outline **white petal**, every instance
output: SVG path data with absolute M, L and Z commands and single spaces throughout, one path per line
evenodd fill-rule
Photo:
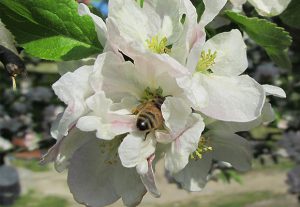
M 237 132 L 248 131 L 260 125 L 265 122 L 270 122 L 274 121 L 275 117 L 275 114 L 270 103 L 266 102 L 265 103 L 262 112 L 261 116 L 254 120 L 249 122 L 233 122 L 215 121 L 211 122 L 213 123 L 206 124 L 206 127 L 210 129 L 221 131 L 222 130 L 234 133 Z
M 109 12 L 108 21 L 110 25 L 115 27 L 118 33 L 110 33 L 110 29 L 108 24 L 109 39 L 110 38 L 112 42 L 116 42 L 117 39 L 113 39 L 118 35 L 124 38 L 125 42 L 119 42 L 121 46 L 125 44 L 133 41 L 138 43 L 143 47 L 146 41 L 151 34 L 152 33 L 156 35 L 158 28 L 160 25 L 160 19 L 157 14 L 153 13 L 153 21 L 150 21 L 149 17 L 146 14 L 135 1 L 129 0 L 131 1 L 119 0 L 115 0 L 113 1 L 109 1 Z
M 196 108 L 201 108 L 207 106 L 209 99 L 208 101 L 208 96 L 207 92 L 203 86 L 202 85 L 201 78 L 197 76 L 201 75 L 198 72 L 191 77 L 184 77 L 177 79 L 177 82 L 180 87 L 184 90 L 185 94 L 185 95 L 191 103 L 191 107 Z
M 127 169 L 121 166 L 120 161 L 117 161 L 113 164 L 107 163 L 106 160 L 111 158 L 110 154 L 100 152 L 100 144 L 101 142 L 94 139 L 75 152 L 70 164 L 68 176 L 68 183 L 71 191 L 76 201 L 87 206 L 96 207 L 106 206 L 113 203 L 122 197 L 125 205 L 133 206 L 139 203 L 145 193 L 145 189 L 138 175 L 134 169 Z
M 140 96 L 141 97 L 146 87 L 142 82 L 139 77 L 139 71 L 136 70 L 134 65 L 130 62 L 124 62 L 106 62 L 111 65 L 107 65 L 105 64 L 102 71 L 103 79 L 103 83 L 102 90 L 105 91 L 106 96 L 111 99 L 115 102 L 119 102 L 125 97 L 134 97 L 138 100 Z
M 53 161 L 55 162 L 55 169 L 59 172 L 61 172 L 65 170 L 68 166 L 71 158 L 76 150 L 92 139 L 96 138 L 95 137 L 92 133 L 88 133 L 82 132 L 76 128 L 74 128 L 76 127 L 72 128 L 67 136 L 62 138 L 62 139 L 57 141 L 57 142 L 48 152 L 42 159 L 41 162 L 43 164 Z
M 123 166 L 128 168 L 135 167 L 138 165 L 143 163 L 154 153 L 155 149 L 155 141 L 151 134 L 148 134 L 146 140 L 145 137 L 145 133 L 133 132 L 132 132 L 125 137 L 118 150 L 119 156 Z M 144 172 L 149 170 L 145 169 Z
M 278 15 L 284 11 L 287 7 L 291 0 L 269 0 L 265 1 L 261 0 L 248 0 L 255 8 L 260 15 L 265 16 L 269 16 L 269 17 Z
M 60 138 L 67 135 L 68 131 L 74 124 L 78 118 L 87 112 L 87 107 L 85 103 L 85 99 L 92 94 L 92 90 L 89 84 L 88 80 L 90 75 L 92 71 L 92 66 L 84 66 L 73 72 L 69 72 L 65 74 L 52 86 L 55 93 L 64 103 L 68 105 L 64 112 L 59 119 L 56 124 L 52 128 L 52 135 L 56 138 Z
M 208 135 L 207 134 L 208 142 L 212 147 L 213 149 L 212 154 L 213 152 L 213 159 L 230 163 L 234 168 L 240 171 L 246 171 L 250 169 L 251 167 L 251 162 L 252 156 L 250 143 L 240 136 L 229 132 L 223 131 L 210 131 Z
M 175 178 L 177 182 L 179 182 L 184 189 L 192 192 L 201 191 L 205 186 L 207 182 L 207 177 L 212 165 L 212 160 L 211 153 L 205 153 L 202 158 L 203 159 L 194 160 L 190 160 L 187 166 L 182 170 L 174 175 L 174 179 Z
M 76 126 L 83 131 L 96 131 L 96 136 L 101 139 L 107 140 L 111 140 L 117 135 L 133 131 L 135 128 L 135 123 L 136 121 L 134 116 L 130 115 L 120 115 L 116 113 L 111 112 L 110 109 L 112 102 L 110 99 L 107 99 L 103 91 L 100 91 L 89 98 L 85 101 L 92 112 L 88 115 L 80 118 L 78 121 Z
M 141 201 L 143 197 L 146 193 L 147 191 L 145 188 L 144 184 L 142 183 L 139 175 L 134 168 L 130 169 L 128 169 L 124 168 L 121 164 L 119 164 L 115 167 L 114 174 L 113 184 L 116 190 L 117 194 L 119 194 L 122 198 L 124 205 L 129 206 L 137 206 Z
M 185 65 L 187 57 L 192 46 L 195 40 L 197 34 L 195 30 L 195 27 L 197 27 L 197 14 L 196 10 L 194 6 L 190 0 L 183 0 L 180 7 L 181 11 L 180 15 L 185 15 L 185 20 L 183 25 L 182 32 L 178 33 L 172 32 L 174 33 L 175 41 L 173 41 L 172 48 L 170 55 L 171 56 L 175 59 L 181 63 Z M 168 9 L 174 10 L 173 6 L 171 7 L 167 6 L 170 8 Z M 178 34 L 180 34 L 179 38 L 178 39 Z
M 89 80 L 91 85 L 91 86 L 95 92 L 98 92 L 102 90 L 103 80 L 103 70 L 106 69 L 108 70 L 112 68 L 118 68 L 120 64 L 122 64 L 123 61 L 122 60 L 118 55 L 110 51 L 108 51 L 97 56 L 97 58 L 94 64 L 93 72 L 92 73 Z
M 224 32 L 219 34 L 215 36 L 210 39 L 204 44 L 203 51 L 208 52 L 210 49 L 212 53 L 217 52 L 216 56 L 215 63 L 211 68 L 214 73 L 218 75 L 227 75 L 229 76 L 234 75 L 238 75 L 242 73 L 247 69 L 248 65 L 246 50 L 246 46 L 244 42 L 243 38 L 239 30 L 235 29 L 228 32 Z
M 104 47 L 106 43 L 107 33 L 107 29 L 104 21 L 98 16 L 91 13 L 87 5 L 86 5 L 82 3 L 78 5 L 78 11 L 79 15 L 89 15 L 92 19 L 94 23 L 98 38 L 102 46 Z
M 221 10 L 225 5 L 227 1 L 228 0 L 203 0 L 204 6 L 205 4 L 205 8 L 204 12 L 201 17 L 199 24 L 203 27 L 204 27 L 209 23 L 218 15 Z
M 251 121 L 255 119 L 261 115 L 262 108 L 265 101 L 265 93 L 262 87 L 253 79 L 246 75 L 234 77 L 218 76 L 211 74 L 207 75 L 199 74 L 200 81 L 208 93 L 208 98 L 209 102 L 207 106 L 199 109 L 203 113 L 208 116 L 212 118 L 225 121 L 246 122 Z
M 165 125 L 167 126 L 171 134 L 176 134 L 182 131 L 185 127 L 189 116 L 191 115 L 192 111 L 190 107 L 181 99 L 173 97 L 167 97 L 161 107 L 161 111 L 163 116 Z
M 171 173 L 175 173 L 178 172 L 184 168 L 188 163 L 190 154 L 191 154 L 197 149 L 198 145 L 202 132 L 204 129 L 204 123 L 200 115 L 196 114 L 194 114 L 189 117 L 189 119 L 185 129 L 179 133 L 178 134 L 173 142 L 171 143 L 169 148 L 166 153 L 165 160 L 165 166 Z
M 281 98 L 286 98 L 286 94 L 284 90 L 279 87 L 271 85 L 270 85 L 264 84 L 266 85 L 262 85 L 266 93 L 266 95 L 271 95 Z

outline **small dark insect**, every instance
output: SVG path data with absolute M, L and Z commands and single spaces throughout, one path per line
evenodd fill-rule
M 156 129 L 163 127 L 164 120 L 162 114 L 161 110 L 161 106 L 163 103 L 165 99 L 165 97 L 157 97 L 155 98 L 150 100 L 143 103 L 138 106 L 134 112 L 137 116 L 136 126 L 139 130 L 149 132 Z

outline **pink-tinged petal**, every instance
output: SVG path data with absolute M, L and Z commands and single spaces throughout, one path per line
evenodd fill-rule
M 194 38 L 192 41 L 192 47 L 187 59 L 187 63 L 186 66 L 190 72 L 191 73 L 193 73 L 195 70 L 201 54 L 202 49 L 206 39 L 206 36 L 205 29 L 199 25 L 197 25 L 194 29 L 194 34 L 195 32 Z
M 156 184 L 155 177 L 152 165 L 152 163 L 155 157 L 154 153 L 152 156 L 148 158 L 147 162 L 148 166 L 148 170 L 147 173 L 144 174 L 140 174 L 141 179 L 147 190 L 149 192 L 155 197 L 160 197 L 161 194 L 157 188 Z
M 136 117 L 133 115 L 121 115 L 110 113 L 109 115 L 108 113 L 108 118 L 111 130 L 116 134 L 122 134 L 136 130 Z

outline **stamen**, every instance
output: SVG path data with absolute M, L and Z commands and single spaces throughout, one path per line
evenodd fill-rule
M 148 101 L 158 97 L 163 97 L 163 89 L 160 87 L 159 87 L 156 89 L 152 89 L 149 87 L 147 87 L 144 91 L 143 96 L 142 94 L 141 102 Z
M 167 37 L 163 37 L 159 42 L 159 39 L 158 34 L 150 39 L 146 40 L 146 42 L 148 47 L 152 52 L 160 54 L 169 53 L 172 51 L 170 50 L 172 49 L 168 48 L 168 41 Z
M 190 159 L 194 160 L 201 159 L 203 158 L 203 154 L 205 154 L 205 153 L 213 150 L 214 149 L 210 146 L 207 146 L 208 142 L 208 140 L 204 137 L 202 136 L 200 139 L 199 143 L 198 144 L 198 148 L 190 155 Z
M 17 91 L 17 86 L 15 78 L 15 76 L 11 76 L 12 80 L 12 83 L 13 91 Z
M 217 52 L 212 53 L 210 49 L 209 48 L 208 52 L 202 51 L 200 57 L 200 58 L 197 64 L 196 71 L 199 72 L 207 72 L 215 63 L 215 59 L 217 55 Z

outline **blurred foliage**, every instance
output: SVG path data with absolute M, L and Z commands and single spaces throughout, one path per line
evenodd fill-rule
M 12 161 L 11 159 L 11 164 L 16 167 L 20 168 L 24 168 L 29 170 L 33 172 L 46 172 L 50 170 L 50 169 L 49 165 L 40 165 L 38 160 L 33 159 L 33 160 L 14 159 Z
M 253 204 L 260 201 L 270 199 L 275 197 L 279 195 L 270 192 L 264 191 L 260 191 L 258 192 L 252 192 L 244 193 L 229 195 L 222 196 L 218 198 L 209 201 L 209 202 L 201 200 L 194 200 L 187 203 L 177 203 L 165 205 L 157 205 L 157 207 L 209 207 L 242 207 L 248 205 Z M 271 206 L 274 207 L 276 206 Z
M 29 191 L 28 193 L 20 197 L 12 207 L 68 207 L 68 203 L 65 199 L 53 196 L 48 196 L 44 197 L 33 191 Z

